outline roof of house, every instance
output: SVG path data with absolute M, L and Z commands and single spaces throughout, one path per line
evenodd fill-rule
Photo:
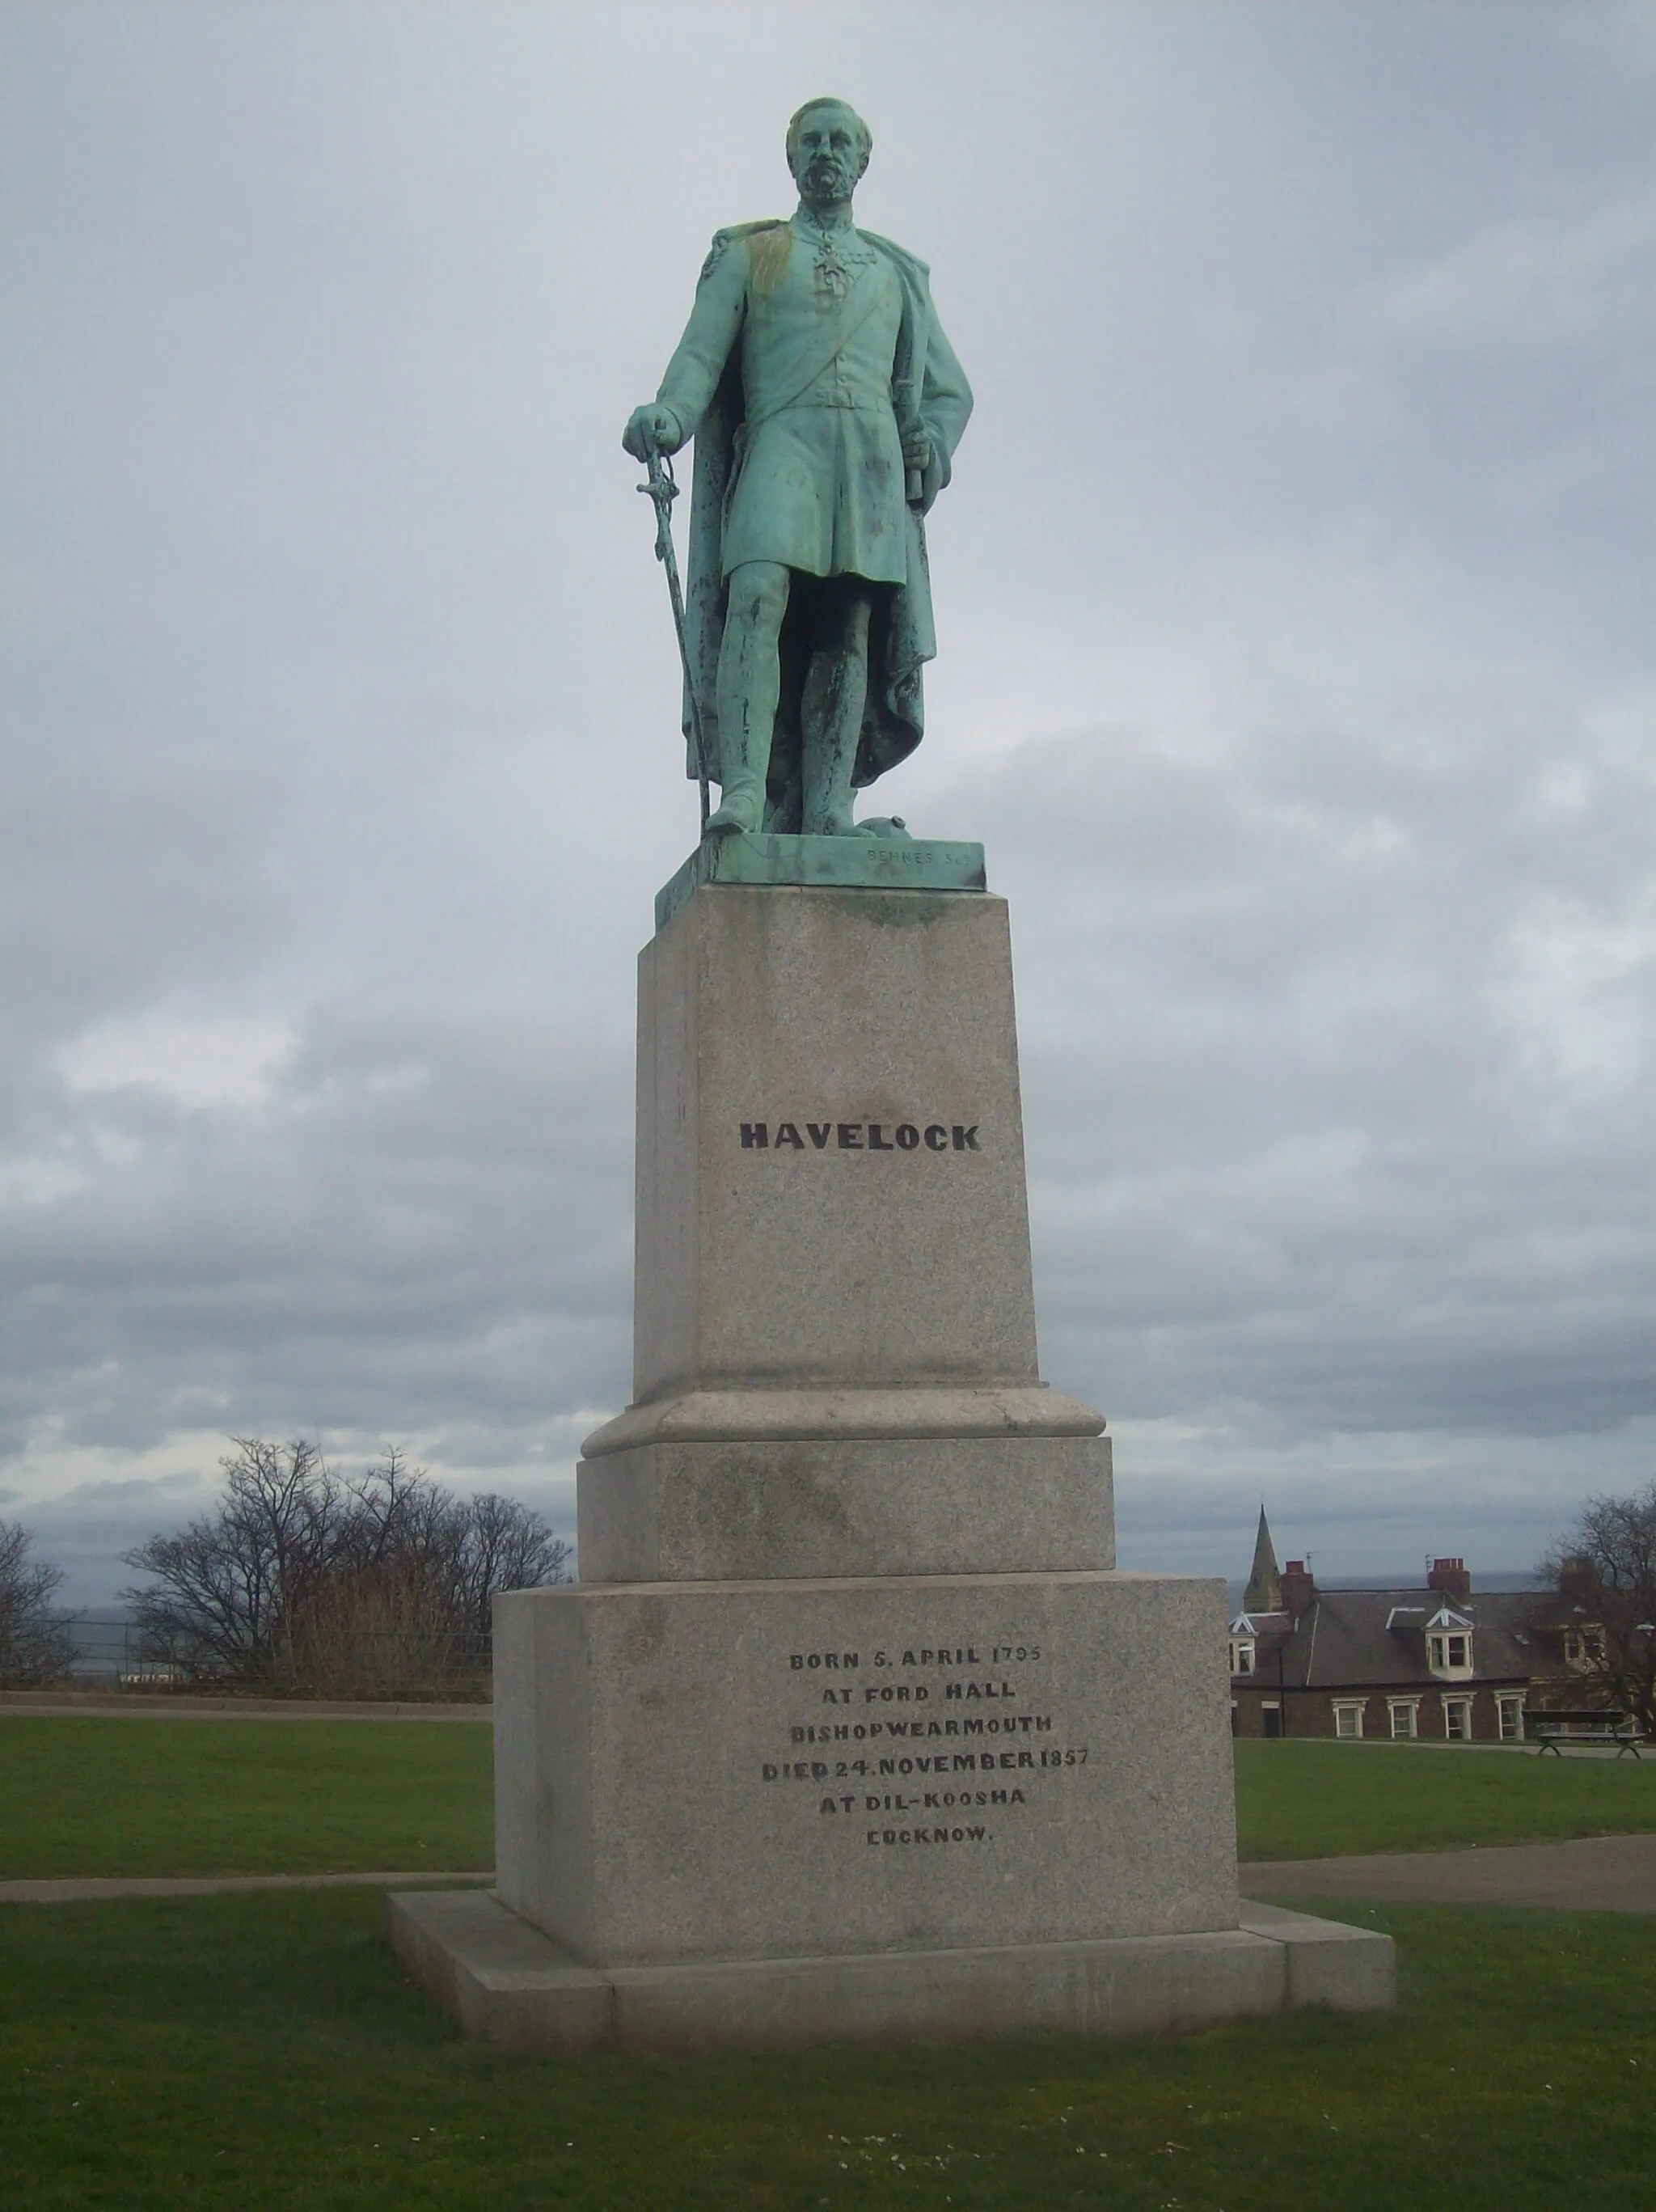
M 1537 1605 L 1535 1592 L 1483 1592 L 1463 1602 L 1419 1587 L 1387 1589 L 1319 1590 L 1297 1621 L 1283 1612 L 1242 1613 L 1236 1626 L 1247 1622 L 1256 1640 L 1253 1680 L 1258 1686 L 1338 1689 L 1425 1687 L 1443 1679 L 1429 1668 L 1426 1639 L 1429 1628 L 1471 1629 L 1473 1682 L 1527 1681 L 1543 1661 L 1530 1626 Z

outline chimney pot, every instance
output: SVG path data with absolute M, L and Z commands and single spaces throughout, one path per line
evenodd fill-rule
M 1471 1595 L 1471 1581 L 1463 1557 L 1435 1558 L 1428 1579 L 1428 1586 L 1454 1602 L 1464 1604 L 1470 1602 Z

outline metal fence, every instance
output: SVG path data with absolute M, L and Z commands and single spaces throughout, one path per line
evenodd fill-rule
M 73 1653 L 70 1671 L 71 1681 L 88 1686 L 161 1686 L 183 1679 L 183 1669 L 143 1656 L 140 1632 L 130 1615 L 111 1610 L 94 1610 L 62 1615 L 72 1639 Z

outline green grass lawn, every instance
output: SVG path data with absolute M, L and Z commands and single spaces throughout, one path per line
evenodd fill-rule
M 1302 2015 L 1164 2044 L 1038 2043 L 798 2053 L 695 2062 L 515 2060 L 469 2044 L 401 1974 L 385 1942 L 377 1892 L 0 1907 L 0 2197 L 9 2212 L 66 2207 L 428 2208 L 584 2212 L 836 2212 L 890 2206 L 1007 2212 L 1066 2206 L 1279 2212 L 1282 2203 L 1393 2212 L 1445 2173 L 1468 2212 L 1556 2212 L 1656 2203 L 1656 1919 L 1440 1907 L 1332 1907 L 1398 1937 L 1405 2008 L 1391 2019 Z M 487 1867 L 491 1731 L 482 1725 L 0 1717 L 0 1876 Z M 1414 1849 L 1656 1828 L 1656 1767 L 1376 1746 L 1288 1742 L 1237 1746 L 1239 1819 L 1245 1858 Z
M 486 1869 L 492 1863 L 491 1731 L 486 1724 L 262 1720 L 200 1721 L 0 1716 L 0 1878 Z M 1239 1845 L 1244 1860 L 1443 1848 L 1656 1829 L 1656 1762 L 1561 1760 L 1404 1745 L 1287 1741 L 1236 1745 Z
M 1438 1907 L 1335 1907 L 1398 1938 L 1404 2008 L 1395 2016 L 1301 2014 L 1163 2043 L 1039 2042 L 807 2052 L 688 2062 L 515 2059 L 470 2044 L 401 1975 L 383 1938 L 378 1893 L 331 1893 L 0 1909 L 0 2160 L 7 2212 L 103 2207 L 325 2212 L 342 2207 L 491 2212 L 1034 2212 L 1089 2206 L 1123 2212 L 1281 2212 L 1283 2205 L 1387 2212 L 1443 2197 L 1467 2212 L 1594 2212 L 1656 2200 L 1656 1919 Z
M 0 1878 L 485 1869 L 492 1865 L 492 1729 L 485 1723 L 166 1720 L 0 1715 Z
M 1241 1741 L 1235 1745 L 1239 1855 L 1244 1861 L 1437 1850 L 1656 1831 L 1656 1759 L 1568 1759 L 1413 1744 L 1323 1741 Z

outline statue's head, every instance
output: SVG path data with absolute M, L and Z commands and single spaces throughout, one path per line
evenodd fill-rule
M 829 201 L 848 198 L 867 167 L 871 150 L 871 135 L 865 123 L 846 102 L 832 97 L 809 100 L 791 118 L 786 140 L 788 165 L 802 195 L 808 201 Z

